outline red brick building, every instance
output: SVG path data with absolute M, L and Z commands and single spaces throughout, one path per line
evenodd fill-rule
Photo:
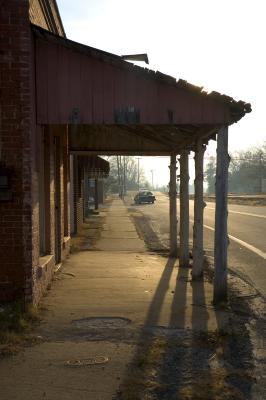
M 30 22 L 60 36 L 65 37 L 65 33 L 55 0 L 11 0 L 1 2 L 0 36 L 1 40 L 1 80 L 0 84 L 1 96 L 0 174 L 0 301 L 8 301 L 22 297 L 28 302 L 38 302 L 51 279 L 55 265 L 60 263 L 68 255 L 70 240 L 70 190 L 69 159 L 67 137 L 67 127 L 48 128 L 36 125 L 35 108 L 34 45 Z M 75 233 L 79 223 L 83 223 L 83 199 L 78 197 L 77 193 L 81 193 L 82 169 L 76 165 L 76 172 L 73 179 L 75 187 L 73 194 L 75 215 Z
M 195 218 L 195 224 L 198 228 L 194 237 L 198 254 L 202 255 L 203 187 L 203 156 L 206 143 L 218 135 L 218 147 L 224 169 L 217 174 L 222 177 L 218 194 L 223 196 L 222 212 L 218 213 L 223 223 L 216 225 L 224 228 L 219 234 L 225 239 L 227 234 L 226 221 L 227 138 L 228 126 L 240 120 L 251 108 L 249 104 L 216 92 L 206 93 L 202 88 L 174 78 L 130 64 L 121 57 L 67 40 L 55 0 L 0 0 L 0 188 L 0 302 L 21 298 L 28 302 L 38 303 L 48 284 L 57 265 L 68 255 L 70 242 L 70 225 L 74 233 L 83 219 L 84 203 L 83 185 L 85 169 L 79 162 L 79 156 L 85 156 L 106 154 L 171 155 L 170 182 L 170 245 L 173 256 L 177 253 L 176 190 L 176 155 L 180 154 L 185 161 L 180 174 L 183 190 L 184 205 L 180 209 L 181 215 L 187 208 L 187 169 L 186 164 L 189 151 L 195 151 L 196 169 L 196 204 L 200 217 Z M 180 242 L 188 260 L 188 231 L 183 228 L 188 226 L 188 215 L 181 219 Z M 198 274 L 202 272 L 202 257 L 195 254 Z M 225 255 L 227 240 L 214 244 L 217 248 L 221 245 Z

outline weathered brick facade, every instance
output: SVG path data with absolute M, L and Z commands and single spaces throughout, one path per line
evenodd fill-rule
M 69 184 L 67 138 L 67 128 L 64 126 L 60 127 L 44 127 L 42 135 L 37 137 L 42 138 L 43 144 L 40 148 L 38 159 L 42 161 L 43 164 L 42 169 L 40 164 L 37 166 L 38 172 L 38 190 L 34 193 L 38 193 L 38 203 L 40 212 L 43 205 L 44 221 L 38 220 L 38 240 L 41 245 L 39 261 L 37 267 L 36 272 L 33 277 L 33 298 L 35 302 L 38 302 L 50 281 L 54 271 L 54 266 L 62 261 L 68 255 L 70 242 L 69 203 L 68 198 Z M 39 154 L 43 150 L 43 157 Z M 45 174 L 41 174 L 43 168 Z
M 0 83 L 1 97 L 1 135 L 0 139 L 1 153 L 1 163 L 10 169 L 12 196 L 11 201 L 0 201 L 0 258 L 1 262 L 0 277 L 0 286 L 3 300 L 8 300 L 14 296 L 20 296 L 24 287 L 26 293 L 31 292 L 31 280 L 28 280 L 34 256 L 32 250 L 34 230 L 32 222 L 35 217 L 32 212 L 32 197 L 31 193 L 32 181 L 31 165 L 32 161 L 32 143 L 31 139 L 33 127 L 33 86 L 30 77 L 32 73 L 31 38 L 28 9 L 28 0 L 10 0 L 9 2 L 1 0 L 0 15 L 1 79 Z
M 1 69 L 0 92 L 0 171 L 7 170 L 10 178 L 10 189 L 11 197 L 0 201 L 0 302 L 22 298 L 27 302 L 38 302 L 53 274 L 56 254 L 55 246 L 58 245 L 57 257 L 59 262 L 67 255 L 69 247 L 69 216 L 67 197 L 69 182 L 67 160 L 67 130 L 64 126 L 59 129 L 47 128 L 36 126 L 35 115 L 35 106 L 34 45 L 30 24 L 30 20 L 35 23 L 50 28 L 49 24 L 45 25 L 47 17 L 43 12 L 42 5 L 46 3 L 50 8 L 54 7 L 52 16 L 59 34 L 64 35 L 63 28 L 55 8 L 57 4 L 53 1 L 46 2 L 39 1 L 18 0 L 0 1 L 0 63 Z M 55 180 L 57 176 L 57 194 L 60 217 L 57 231 L 55 227 L 56 214 L 55 209 L 56 196 L 55 191 Z M 58 138 L 57 160 L 58 171 L 55 164 L 55 137 Z M 45 224 L 40 223 L 42 213 L 45 215 Z M 44 174 L 42 183 L 41 174 Z
M 84 220 L 83 209 L 84 209 L 83 196 L 83 178 L 84 180 L 83 170 L 79 164 L 78 161 L 78 157 L 74 156 L 73 157 L 73 181 L 72 179 L 73 185 L 72 195 L 73 197 L 73 225 L 71 233 L 76 234 L 81 226 Z

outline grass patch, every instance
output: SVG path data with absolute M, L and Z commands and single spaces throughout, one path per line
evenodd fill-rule
M 40 322 L 39 312 L 36 307 L 32 306 L 28 306 L 26 310 L 25 309 L 22 302 L 15 302 L 3 308 L 0 313 L 0 356 L 10 355 L 16 353 L 20 350 L 23 345 L 28 345 L 40 340 L 39 337 L 35 337 L 30 334 L 36 324 Z

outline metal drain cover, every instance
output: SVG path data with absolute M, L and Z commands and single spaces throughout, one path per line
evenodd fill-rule
M 78 328 L 90 328 L 94 329 L 99 328 L 110 328 L 108 329 L 122 328 L 126 326 L 131 323 L 131 320 L 127 318 L 117 317 L 87 317 L 89 318 L 85 318 L 77 320 L 73 320 L 72 323 L 73 324 Z
M 94 357 L 86 359 L 67 360 L 64 364 L 65 366 L 74 367 L 78 367 L 92 365 L 104 364 L 108 362 L 109 361 L 108 357 L 102 356 L 98 356 Z
M 181 336 L 179 335 L 185 336 L 186 334 L 186 333 L 183 329 L 171 327 L 163 326 L 147 326 L 149 327 L 145 327 L 144 330 L 145 331 L 156 336 Z

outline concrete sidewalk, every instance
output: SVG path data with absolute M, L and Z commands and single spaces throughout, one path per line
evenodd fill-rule
M 120 199 L 114 199 L 106 211 L 101 237 L 93 250 L 81 251 L 71 255 L 55 278 L 51 289 L 41 305 L 46 308 L 42 323 L 37 332 L 43 339 L 42 343 L 28 348 L 22 353 L 0 362 L 1 389 L 1 400 L 19 399 L 80 400 L 109 400 L 115 398 L 120 385 L 129 374 L 129 365 L 139 350 L 139 345 L 146 337 L 173 337 L 197 331 L 214 332 L 228 323 L 228 315 L 226 311 L 215 311 L 211 303 L 212 297 L 212 287 L 207 281 L 191 282 L 190 269 L 179 268 L 176 260 L 165 258 L 148 252 L 143 241 L 139 238 L 126 208 Z M 74 360 L 79 360 L 77 365 L 73 365 Z
M 123 202 L 119 199 L 114 199 L 110 208 L 107 213 L 103 226 L 103 230 L 101 234 L 101 237 L 96 246 L 98 250 L 109 251 L 124 251 L 143 252 L 146 250 L 144 242 L 141 240 L 139 238 L 134 225 Z

